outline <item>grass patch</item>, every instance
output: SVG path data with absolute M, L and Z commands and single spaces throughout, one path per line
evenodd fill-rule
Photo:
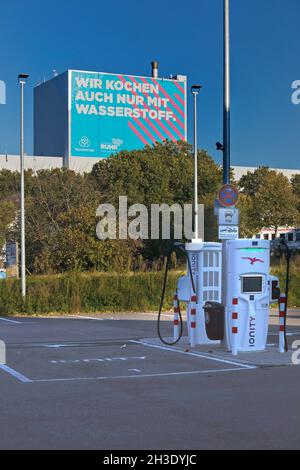
M 20 289 L 20 281 L 12 280 L 0 281 L 0 315 L 25 314 L 72 313 L 95 312 L 154 311 L 158 310 L 163 280 L 163 273 L 132 273 L 128 274 L 94 273 L 68 273 L 70 274 L 47 276 L 36 276 L 28 277 L 26 303 L 23 305 Z M 179 272 L 170 272 L 166 295 L 165 308 L 171 307 Z
M 59 275 L 32 276 L 27 278 L 27 293 L 25 306 L 23 304 L 20 289 L 20 281 L 12 280 L 6 280 L 0 281 L 0 315 L 29 314 L 56 314 L 122 312 L 157 311 L 159 306 L 163 281 L 163 272 L 129 273 L 120 274 L 110 273 L 99 273 L 70 273 Z M 300 264 L 297 259 L 291 263 L 290 293 L 289 298 L 289 307 L 300 307 Z M 172 307 L 174 294 L 178 278 L 182 273 L 178 271 L 171 271 L 169 275 L 164 307 L 167 309 Z M 272 274 L 279 277 L 282 291 L 285 287 L 285 263 L 281 262 L 272 268 Z
M 295 308 L 300 307 L 300 263 L 296 262 L 292 262 L 291 265 L 290 272 L 289 295 L 288 303 L 290 308 Z M 284 292 L 286 283 L 286 267 L 285 263 L 281 263 L 277 266 L 272 268 L 272 274 L 279 277 L 280 281 L 280 287 L 283 293 Z

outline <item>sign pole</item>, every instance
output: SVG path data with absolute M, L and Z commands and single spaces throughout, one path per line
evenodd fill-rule
M 195 226 L 194 229 L 195 235 L 195 239 L 198 240 L 198 163 L 197 132 L 197 97 L 198 93 L 197 92 L 193 92 L 194 100 L 194 208 L 195 206 L 194 221 Z
M 223 144 L 224 148 L 223 153 L 223 184 L 230 184 L 230 7 L 229 0 L 224 0 L 224 104 L 223 127 Z

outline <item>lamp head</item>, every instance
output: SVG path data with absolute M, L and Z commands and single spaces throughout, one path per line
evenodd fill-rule
M 19 83 L 26 83 L 26 81 L 29 76 L 28 74 L 22 73 L 18 75 L 18 79 Z
M 191 89 L 192 93 L 199 93 L 199 92 L 203 86 L 202 85 L 198 85 L 196 84 L 192 86 Z

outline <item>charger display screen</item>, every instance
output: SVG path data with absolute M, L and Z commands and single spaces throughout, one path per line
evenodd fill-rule
M 248 277 L 244 276 L 242 280 L 242 292 L 245 293 L 262 293 L 263 279 L 261 276 L 254 277 L 254 276 Z

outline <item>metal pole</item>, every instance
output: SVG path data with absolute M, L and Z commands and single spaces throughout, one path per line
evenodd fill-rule
M 229 0 L 224 0 L 224 106 L 223 129 L 223 143 L 224 147 L 223 158 L 223 184 L 230 184 L 230 4 Z
M 197 241 L 199 238 L 199 229 L 198 222 L 199 224 L 198 205 L 198 154 L 197 131 L 197 97 L 203 85 L 192 85 L 191 90 L 193 95 L 194 107 L 194 236 Z
M 154 78 L 158 78 L 158 67 L 159 63 L 157 61 L 153 61 L 152 63 L 151 61 L 152 73 L 152 77 Z
M 22 298 L 25 299 L 26 295 L 26 275 L 25 252 L 25 194 L 24 187 L 25 189 L 24 176 L 24 84 L 25 82 L 21 80 L 20 83 L 21 98 L 20 107 L 20 166 L 21 186 L 20 190 L 21 220 L 21 284 Z
M 199 236 L 198 225 L 198 154 L 197 131 L 197 98 L 198 92 L 193 92 L 194 98 L 194 235 L 196 240 L 198 240 Z

